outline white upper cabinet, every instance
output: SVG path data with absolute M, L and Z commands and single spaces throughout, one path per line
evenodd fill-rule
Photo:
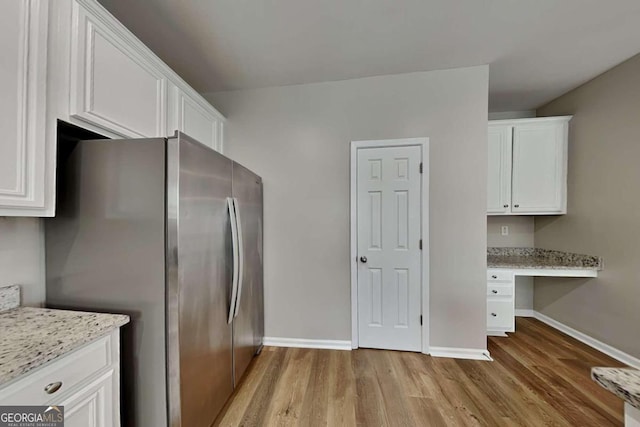
M 106 17 L 91 13 L 79 3 L 73 2 L 73 32 L 71 36 L 71 96 L 70 115 L 78 119 L 88 122 L 125 137 L 143 137 L 164 136 L 166 127 L 167 78 L 146 51 L 133 40 L 127 40 L 126 34 L 119 34 L 117 26 Z
M 557 214 L 566 213 L 567 146 L 568 121 L 544 121 L 537 123 L 524 124 L 514 127 L 513 148 L 512 193 L 513 213 Z
M 169 118 L 168 134 L 172 134 L 176 130 L 180 131 L 210 147 L 222 152 L 222 146 L 224 119 L 221 115 L 208 104 L 205 100 L 192 95 L 190 97 L 184 90 L 177 87 L 173 87 L 173 92 L 170 98 L 170 104 L 173 108 Z
M 493 213 L 504 214 L 510 212 L 511 194 L 511 169 L 512 147 L 512 129 L 508 126 L 490 126 L 488 138 L 488 155 L 489 159 L 488 170 L 488 213 Z
M 571 116 L 493 121 L 489 124 L 488 215 L 554 215 L 566 213 L 567 199 L 566 195 L 567 173 L 568 124 Z
M 44 134 L 46 93 L 48 0 L 21 0 L 3 2 L 0 17 L 0 47 L 3 61 L 0 65 L 0 128 L 2 132 L 2 141 L 0 145 L 0 216 L 21 216 L 33 211 L 42 211 L 45 207 L 45 165 L 46 151 L 55 149 L 46 146 Z
M 222 152 L 224 117 L 164 63 L 95 0 L 13 0 L 4 3 L 0 21 L 0 51 L 3 59 L 0 68 L 0 128 L 3 132 L 3 141 L 0 145 L 0 216 L 53 216 L 55 212 L 55 194 L 57 122 L 62 120 L 111 138 L 126 138 L 172 136 L 177 129 L 217 150 Z

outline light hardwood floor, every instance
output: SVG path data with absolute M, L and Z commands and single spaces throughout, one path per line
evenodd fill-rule
M 376 350 L 335 351 L 331 350 L 266 348 L 254 361 L 243 381 L 217 421 L 220 426 L 439 426 L 443 425 L 524 426 L 556 425 L 561 426 L 623 426 L 623 402 L 590 380 L 590 367 L 595 366 L 623 366 L 618 362 L 534 319 L 518 317 L 516 333 L 507 338 L 489 338 L 488 346 L 494 361 L 490 362 L 436 358 L 416 353 Z

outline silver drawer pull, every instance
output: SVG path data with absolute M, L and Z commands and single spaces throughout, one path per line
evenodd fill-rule
M 47 385 L 44 389 L 44 391 L 48 394 L 52 394 L 56 392 L 61 388 L 63 383 L 60 381 L 52 383 L 51 383 Z
M 497 317 L 497 314 L 495 313 L 491 313 L 491 316 L 496 317 Z
M 493 291 L 492 289 L 492 293 L 494 294 L 497 294 L 498 292 L 498 291 L 494 289 Z
M 492 275 L 492 277 L 491 275 L 492 279 L 497 279 L 497 275 Z

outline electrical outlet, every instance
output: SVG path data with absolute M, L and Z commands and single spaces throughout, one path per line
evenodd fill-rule
M 501 235 L 504 236 L 508 236 L 509 234 L 509 227 L 507 226 L 502 226 L 501 229 Z

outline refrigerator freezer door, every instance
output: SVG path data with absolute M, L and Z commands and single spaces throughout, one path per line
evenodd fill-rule
M 233 390 L 232 327 L 227 322 L 231 297 L 231 229 L 227 202 L 232 190 L 232 165 L 231 160 L 180 134 L 168 140 L 167 168 L 168 266 L 168 302 L 169 332 L 169 400 L 171 425 L 194 426 L 210 426 Z M 175 363 L 179 356 L 179 369 Z M 179 386 L 179 400 L 176 390 Z
M 262 183 L 261 178 L 242 166 L 233 162 L 233 195 L 236 200 L 236 207 L 240 224 L 243 252 L 241 258 L 243 262 L 242 282 L 240 286 L 234 322 L 234 347 L 235 383 L 237 384 L 254 356 L 261 346 L 264 333 L 263 282 L 262 239 Z
M 167 426 L 165 350 L 165 139 L 63 142 L 58 147 L 58 154 L 68 153 L 57 162 L 57 216 L 45 220 L 47 307 L 129 314 L 132 322 L 122 329 L 122 371 L 121 375 L 122 426 Z

